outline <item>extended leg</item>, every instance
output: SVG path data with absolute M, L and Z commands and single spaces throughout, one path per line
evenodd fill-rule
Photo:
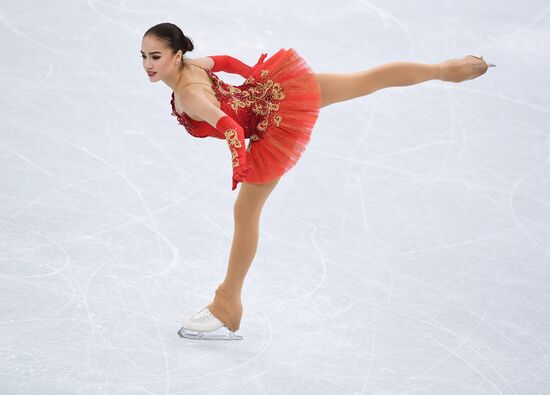
M 321 87 L 322 101 L 322 107 L 335 103 L 345 101 L 354 98 L 367 95 L 381 89 L 389 87 L 411 85 L 438 78 L 438 64 L 427 64 L 403 61 L 384 64 L 364 71 L 348 73 L 316 73 L 316 77 Z
M 259 223 L 261 211 L 265 202 L 280 179 L 277 179 L 269 183 L 261 184 L 242 183 L 234 207 L 234 235 L 225 279 L 217 288 L 214 300 L 208 307 L 212 314 L 221 321 L 228 324 L 228 328 L 234 331 L 238 330 L 242 314 L 241 293 L 245 277 L 256 253 L 259 239 Z
M 429 64 L 399 61 L 380 65 L 364 71 L 349 73 L 316 73 L 315 75 L 320 85 L 322 98 L 321 107 L 358 97 L 367 95 L 381 89 L 389 87 L 414 85 L 428 80 L 437 79 L 444 81 L 461 82 L 465 80 L 476 78 L 485 73 L 489 67 L 496 65 L 485 62 L 482 57 L 468 55 L 460 59 L 450 59 L 441 63 Z

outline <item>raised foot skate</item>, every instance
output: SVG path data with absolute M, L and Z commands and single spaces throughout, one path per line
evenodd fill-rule
M 496 67 L 496 64 L 486 63 L 482 56 L 468 55 L 460 59 L 451 59 L 443 62 L 438 65 L 438 79 L 445 81 L 450 81 L 456 83 L 476 78 L 484 74 L 489 67 Z
M 199 340 L 243 340 L 242 336 L 236 334 L 230 330 L 219 320 L 211 313 L 207 306 L 203 308 L 203 309 L 196 313 L 184 317 L 182 328 L 177 332 L 180 337 Z M 224 327 L 229 330 L 227 334 L 214 334 L 210 333 Z

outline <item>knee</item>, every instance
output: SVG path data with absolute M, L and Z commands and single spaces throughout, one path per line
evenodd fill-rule
M 252 207 L 241 202 L 237 201 L 234 205 L 233 211 L 235 223 L 238 224 L 242 223 L 247 224 L 254 223 L 258 221 L 260 216 L 261 211 L 261 207 Z

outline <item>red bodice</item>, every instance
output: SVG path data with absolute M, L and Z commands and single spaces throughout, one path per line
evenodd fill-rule
M 221 103 L 220 109 L 225 113 L 236 121 L 244 130 L 247 139 L 256 132 L 259 114 L 255 114 L 255 108 L 263 105 L 257 101 L 261 100 L 265 102 L 264 106 L 268 108 L 271 103 L 265 101 L 271 99 L 270 95 L 258 95 L 257 92 L 262 90 L 261 84 L 255 83 L 254 78 L 248 79 L 242 85 L 234 86 L 221 80 L 216 74 L 208 70 L 206 70 L 212 80 L 212 88 L 218 101 Z M 184 113 L 180 114 L 176 112 L 174 101 L 174 93 L 172 92 L 171 99 L 172 115 L 176 116 L 180 124 L 192 135 L 199 138 L 210 137 L 225 139 L 224 135 L 206 121 L 198 121 L 191 118 Z M 270 89 L 265 86 L 264 91 Z M 254 107 L 250 106 L 255 103 Z
M 264 69 L 258 77 L 249 77 L 242 85 L 234 86 L 221 80 L 216 74 L 209 70 L 205 70 L 212 79 L 212 88 L 216 97 L 221 104 L 220 109 L 238 123 L 244 130 L 245 138 L 255 141 L 260 139 L 270 123 L 278 127 L 282 117 L 278 114 L 279 106 L 276 101 L 284 101 L 285 95 L 279 84 L 269 78 L 269 72 Z M 172 92 L 171 101 L 172 113 L 191 135 L 201 138 L 210 137 L 225 139 L 225 136 L 218 131 L 206 121 L 193 120 L 184 113 L 180 114 L 176 112 L 174 101 L 174 93 Z

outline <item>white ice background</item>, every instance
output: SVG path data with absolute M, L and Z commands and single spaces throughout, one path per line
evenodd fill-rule
M 550 83 L 550 6 L 547 1 L 475 0 L 383 1 L 198 1 L 59 1 L 0 0 L 0 394 L 550 394 Z M 262 211 L 259 248 L 243 289 L 242 341 L 192 341 L 176 336 L 182 316 L 208 304 L 225 273 L 233 231 L 233 203 L 239 191 L 231 191 L 230 155 L 224 140 L 192 138 L 170 113 L 170 89 L 162 83 L 151 84 L 141 65 L 141 37 L 148 28 L 160 22 L 176 22 L 197 46 L 189 58 L 227 53 L 251 65 L 264 51 L 271 55 L 281 48 L 295 48 L 316 72 L 354 72 L 392 61 L 438 62 L 474 53 L 497 65 L 480 78 L 458 84 L 434 80 L 413 86 L 391 88 L 322 109 L 308 148 L 297 165 L 281 179 Z M 242 83 L 240 76 L 217 73 L 224 81 Z

